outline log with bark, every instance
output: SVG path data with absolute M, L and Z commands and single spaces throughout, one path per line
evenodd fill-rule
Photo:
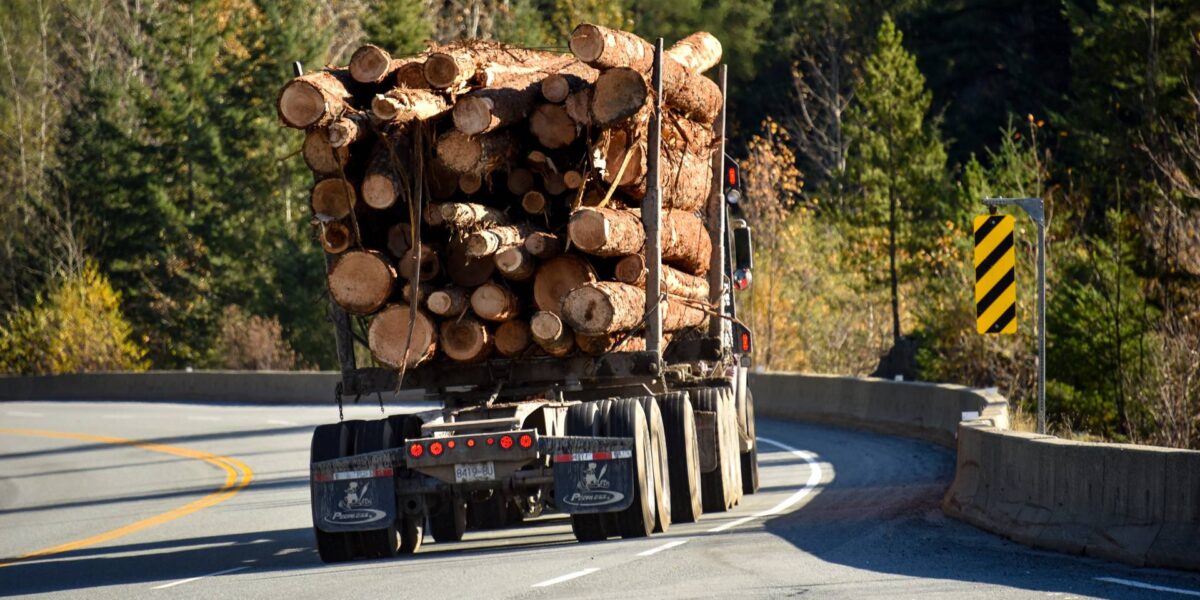
M 449 286 L 431 293 L 426 302 L 428 310 L 433 314 L 444 317 L 456 317 L 464 313 L 470 305 L 470 294 L 466 289 L 455 286 Z
M 504 278 L 515 281 L 525 281 L 533 277 L 536 270 L 536 261 L 523 244 L 507 248 L 493 256 L 497 269 Z
M 486 175 L 496 170 L 509 161 L 515 153 L 516 144 L 507 131 L 498 131 L 475 136 L 469 136 L 456 130 L 451 130 L 441 135 L 438 139 L 436 146 L 437 157 L 449 168 L 459 173 L 471 172 Z
M 366 138 L 369 130 L 368 117 L 363 113 L 355 111 L 349 111 L 332 123 L 327 129 L 327 135 L 330 145 L 335 148 L 343 147 Z
M 480 320 L 467 316 L 455 319 L 450 319 L 443 321 L 440 327 L 438 339 L 442 350 L 451 359 L 461 362 L 474 362 L 486 358 L 493 348 L 493 336 L 486 326 Z
M 449 110 L 450 106 L 444 96 L 438 93 L 423 89 L 410 89 L 401 87 L 393 89 L 383 94 L 376 95 L 371 104 L 371 112 L 382 121 L 402 124 L 417 121 L 423 121 L 433 119 L 440 116 Z
M 331 297 L 340 306 L 347 311 L 356 314 L 371 314 L 383 306 L 393 293 L 397 276 L 396 271 L 382 253 L 371 250 L 355 250 L 342 253 L 333 264 L 327 275 L 327 282 Z
M 625 256 L 637 253 L 645 246 L 644 224 L 640 221 L 640 211 L 608 208 L 580 208 L 573 213 L 568 228 L 569 235 L 573 245 L 583 251 L 593 255 L 606 257 Z M 689 273 L 699 275 L 707 272 L 712 250 L 710 241 L 702 220 L 692 212 L 669 210 L 662 215 L 662 253 L 663 261 Z
M 349 62 L 349 71 L 352 78 L 359 83 L 377 84 L 383 82 L 393 76 L 406 61 L 393 59 L 387 51 L 375 45 L 368 44 L 358 48 L 352 55 Z
M 533 231 L 531 226 L 527 224 L 492 227 L 471 233 L 466 239 L 468 257 L 490 257 L 507 248 L 523 244 L 526 237 Z
M 289 81 L 281 90 L 277 99 L 277 112 L 282 122 L 289 127 L 300 129 L 328 126 L 348 109 L 353 99 L 348 89 L 346 80 L 350 79 L 348 71 L 329 71 L 323 70 L 304 74 Z
M 477 135 L 512 125 L 529 117 L 541 93 L 541 84 L 546 72 L 554 72 L 575 62 L 569 57 L 558 56 L 546 59 L 544 64 L 536 65 L 536 69 L 508 70 L 497 74 L 489 86 L 471 92 L 457 102 L 452 112 L 454 125 L 458 131 L 468 135 Z
M 344 252 L 351 246 L 353 239 L 350 229 L 344 223 L 337 221 L 332 221 L 321 224 L 321 241 L 323 248 L 327 253 L 334 254 L 340 254 Z
M 481 318 L 490 321 L 501 322 L 511 320 L 519 314 L 520 308 L 520 301 L 512 291 L 502 285 L 492 282 L 488 282 L 476 288 L 471 294 L 470 303 L 473 312 Z
M 492 257 L 473 257 L 468 254 L 465 242 L 456 240 L 450 242 L 448 255 L 445 266 L 445 270 L 450 278 L 456 285 L 468 288 L 474 288 L 491 279 L 495 269 L 495 264 Z
M 504 226 L 510 223 L 509 217 L 500 209 L 476 203 L 453 202 L 441 203 L 439 210 L 444 224 L 454 230 L 463 232 L 492 227 Z
M 689 274 L 664 264 L 660 275 L 661 289 L 667 293 L 675 296 L 707 303 L 709 299 L 709 285 L 706 277 Z M 614 267 L 614 278 L 618 281 L 645 289 L 646 283 L 647 270 L 644 256 L 638 254 L 628 256 L 620 260 Z
M 632 285 L 616 282 L 596 282 L 583 285 L 572 290 L 563 300 L 562 317 L 576 332 L 586 335 L 599 335 L 631 331 L 644 325 L 646 292 Z M 694 303 L 666 298 L 658 306 L 662 315 L 663 331 L 673 331 L 688 327 L 695 327 L 705 322 L 707 313 L 693 306 Z
M 306 133 L 302 149 L 302 156 L 307 166 L 318 176 L 329 177 L 336 176 L 345 168 L 350 156 L 350 149 L 347 145 L 336 149 L 329 142 L 328 135 L 317 128 Z
M 437 345 L 437 331 L 433 322 L 425 313 L 419 310 L 414 314 L 407 304 L 393 304 L 379 312 L 371 321 L 367 334 L 369 348 L 377 361 L 393 368 L 411 368 L 432 357 Z
M 534 341 L 548 354 L 552 356 L 566 356 L 574 350 L 574 332 L 564 324 L 558 315 L 547 311 L 539 311 L 532 318 L 530 322 L 530 330 Z

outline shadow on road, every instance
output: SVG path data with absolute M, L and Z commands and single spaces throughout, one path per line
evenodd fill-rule
M 950 449 L 919 441 L 825 426 L 773 423 L 769 427 L 759 426 L 759 432 L 772 437 L 802 441 L 802 448 L 816 453 L 834 469 L 835 477 L 801 509 L 768 520 L 765 529 L 824 562 L 873 573 L 928 580 L 933 592 L 938 580 L 1000 585 L 1040 592 L 1060 592 L 1112 598 L 1140 597 L 1147 592 L 1094 581 L 1096 577 L 1111 576 L 1200 589 L 1200 577 L 1173 571 L 1134 568 L 1098 560 L 1030 549 L 946 517 L 940 510 L 940 500 L 953 477 L 954 455 Z

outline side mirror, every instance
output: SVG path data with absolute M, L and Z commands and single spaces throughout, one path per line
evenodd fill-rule
M 751 283 L 753 264 L 753 251 L 751 230 L 744 220 L 739 219 L 731 221 L 733 237 L 734 262 L 733 283 L 735 289 L 742 290 L 747 289 Z

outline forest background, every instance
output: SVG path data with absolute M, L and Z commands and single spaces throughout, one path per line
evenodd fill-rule
M 595 22 L 673 41 L 696 29 L 720 37 L 730 70 L 731 154 L 739 158 L 758 249 L 753 287 L 741 294 L 742 316 L 756 333 L 755 365 L 764 369 L 889 376 L 996 387 L 1027 415 L 1035 383 L 1033 228 L 1017 214 L 1018 335 L 984 337 L 975 333 L 971 222 L 987 196 L 1036 196 L 1046 200 L 1049 220 L 1048 407 L 1053 431 L 1083 437 L 1200 448 L 1200 4 L 1195 0 L 661 0 L 651 3 L 626 0 L 191 0 L 17 0 L 0 9 L 0 205 L 0 372 L 47 373 L 123 369 L 332 369 L 336 362 L 323 291 L 323 259 L 307 206 L 308 176 L 298 154 L 302 136 L 278 124 L 274 99 L 296 60 L 310 67 L 344 63 L 359 44 L 373 42 L 399 55 L 462 37 L 490 38 L 538 48 L 562 48 L 575 23 Z

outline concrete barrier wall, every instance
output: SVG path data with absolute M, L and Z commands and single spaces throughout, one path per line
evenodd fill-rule
M 960 427 L 955 480 L 944 497 L 943 508 L 947 514 L 1024 544 L 1143 566 L 1155 566 L 1200 570 L 1200 452 L 1142 446 L 1075 442 L 1042 435 L 1006 431 L 980 424 L 965 424 Z
M 332 372 L 152 371 L 143 373 L 118 372 L 39 376 L 0 376 L 0 401 L 31 400 L 181 401 L 237 402 L 271 404 L 333 404 L 335 387 L 340 374 Z
M 913 382 L 896 382 L 878 379 L 792 373 L 751 373 L 747 382 L 754 395 L 756 414 L 767 417 L 834 424 L 923 439 L 949 447 L 954 447 L 959 423 L 965 418 L 982 418 L 1001 428 L 1008 428 L 1007 400 L 996 393 L 954 385 Z

